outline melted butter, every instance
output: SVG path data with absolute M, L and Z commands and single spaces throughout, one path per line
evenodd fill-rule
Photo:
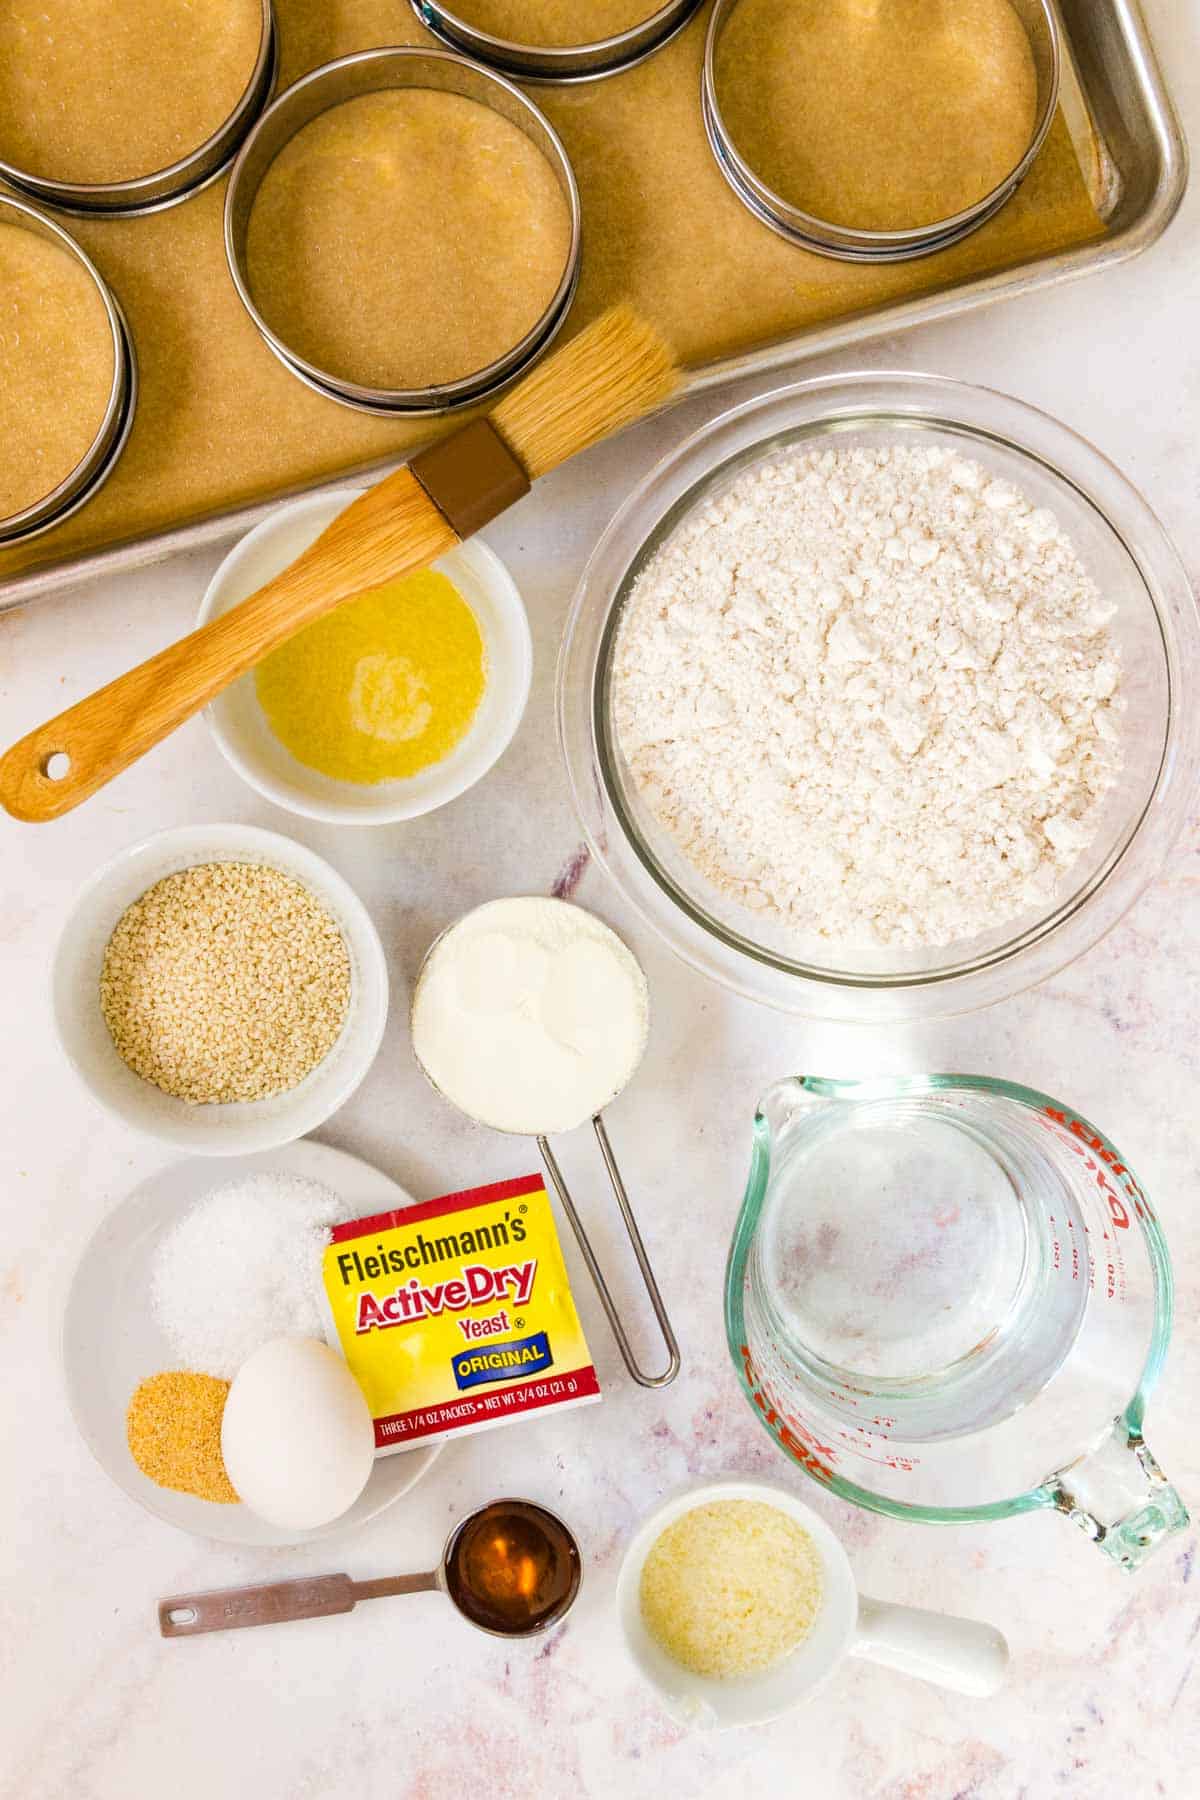
M 277 650 L 258 667 L 255 678 L 258 699 L 272 731 L 298 761 L 334 779 L 364 784 L 412 776 L 444 759 L 469 731 L 486 686 L 486 659 L 480 628 L 470 607 L 445 575 L 429 569 L 393 582 L 342 605 Z
M 351 721 L 356 731 L 389 744 L 407 743 L 424 734 L 433 719 L 433 708 L 428 696 L 428 687 L 408 658 L 386 651 L 376 651 L 361 657 L 356 666 L 348 698 Z

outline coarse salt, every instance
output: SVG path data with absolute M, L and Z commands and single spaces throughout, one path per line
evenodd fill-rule
M 283 1172 L 266 1172 L 230 1181 L 195 1203 L 161 1239 L 153 1260 L 150 1285 L 153 1313 L 181 1367 L 230 1381 L 251 1353 L 278 1336 L 322 1338 L 325 1330 L 321 1291 L 321 1262 L 333 1225 L 351 1217 L 354 1209 L 322 1183 Z

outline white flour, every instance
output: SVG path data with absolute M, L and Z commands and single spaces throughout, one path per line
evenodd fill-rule
M 1100 802 L 1120 771 L 1120 658 L 1108 624 L 1116 610 L 1099 594 L 1055 517 L 973 462 L 936 448 L 791 450 L 753 467 L 684 520 L 635 581 L 614 652 L 616 734 L 644 803 L 698 871 L 728 899 L 808 936 L 893 946 L 941 946 L 997 928 L 1045 901 L 1096 835 Z

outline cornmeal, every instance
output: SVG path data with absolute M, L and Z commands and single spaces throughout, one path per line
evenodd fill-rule
M 641 1614 L 648 1633 L 670 1657 L 691 1671 L 720 1680 L 765 1671 L 791 1652 L 810 1632 L 822 1605 L 823 1563 L 813 1539 L 791 1515 L 768 1503 L 733 1499 L 709 1502 L 689 1509 L 663 1531 L 645 1559 L 640 1584 Z
M 491 35 L 525 45 L 563 47 L 594 42 L 624 32 L 652 17 L 667 0 L 583 0 L 582 4 L 577 0 L 452 0 L 451 10 L 470 25 Z
M 291 350 L 333 376 L 387 389 L 415 388 L 459 379 L 482 368 L 513 347 L 539 321 L 563 274 L 569 248 L 569 212 L 551 164 L 518 127 L 479 102 L 443 91 L 412 89 L 365 94 L 329 110 L 305 126 L 282 150 L 263 178 L 248 224 L 247 257 L 250 286 L 260 312 Z
M 105 416 L 113 378 L 113 340 L 103 300 L 86 272 L 68 251 L 22 227 L 0 223 L 0 461 L 0 520 L 21 511 L 47 495 L 74 470 L 88 450 Z
M 30 173 L 48 179 L 94 183 L 129 180 L 161 170 L 193 152 L 222 126 L 248 85 L 260 48 L 262 17 L 260 0 L 121 0 L 109 5 L 81 5 L 78 0 L 0 0 L 0 156 Z
M 1031 141 L 1036 117 L 1037 78 L 1028 36 L 1008 0 L 741 0 L 721 38 L 716 75 L 718 101 L 731 137 L 751 169 L 781 198 L 821 219 L 847 227 L 874 230 L 912 229 L 953 215 L 983 198 L 1015 167 Z

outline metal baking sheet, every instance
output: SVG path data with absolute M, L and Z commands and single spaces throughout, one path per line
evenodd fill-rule
M 693 391 L 793 364 L 802 356 L 819 354 L 1107 268 L 1139 254 L 1161 235 L 1178 209 L 1187 181 L 1187 150 L 1137 0 L 1058 0 L 1065 55 L 1062 109 L 1080 157 L 1090 195 L 1106 228 L 1105 237 L 995 273 L 980 275 L 935 295 L 885 304 L 747 352 L 703 364 L 690 370 L 688 384 Z M 246 531 L 269 513 L 278 494 L 114 546 L 76 552 L 0 582 L 0 611 L 20 605 L 89 577 L 125 571 Z M 395 457 L 320 481 L 287 488 L 289 494 L 343 485 L 348 477 L 371 479 L 397 465 Z

